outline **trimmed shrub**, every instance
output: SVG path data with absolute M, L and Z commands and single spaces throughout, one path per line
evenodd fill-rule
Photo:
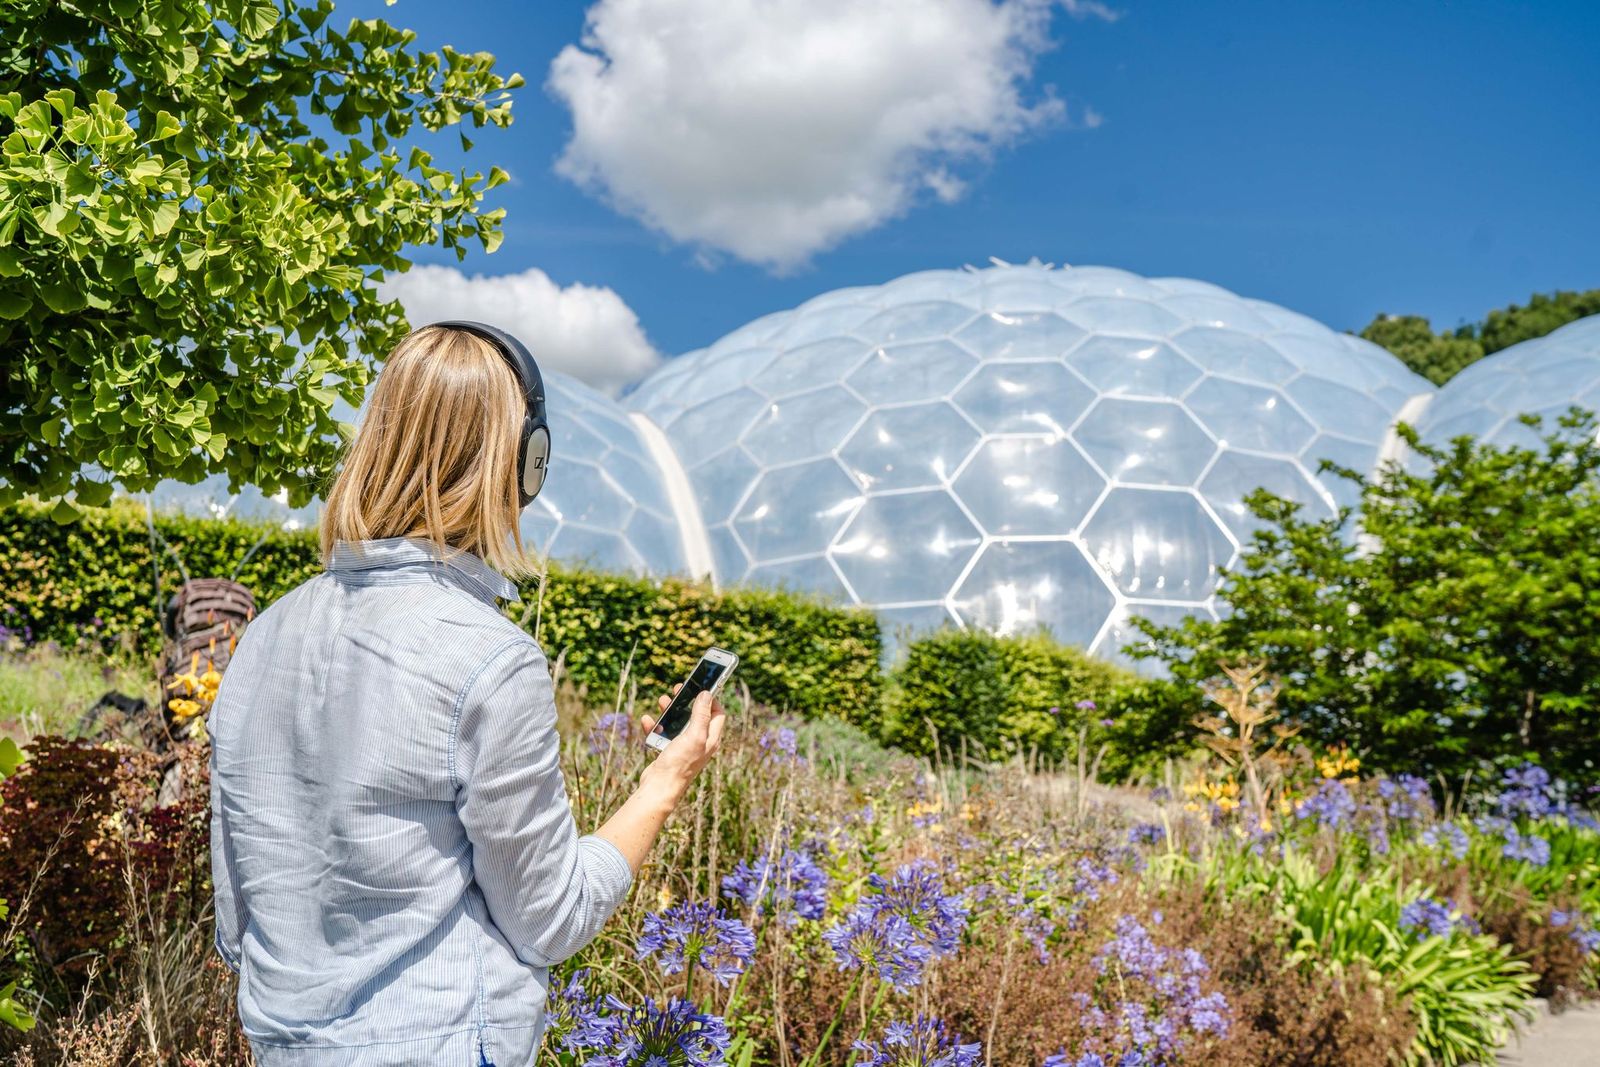
M 157 516 L 155 526 L 159 536 L 154 553 L 143 510 L 128 501 L 106 509 L 91 509 L 71 525 L 58 525 L 43 506 L 24 502 L 0 508 L 0 623 L 14 630 L 30 627 L 34 641 L 53 640 L 69 648 L 108 635 L 127 635 L 139 655 L 154 656 L 161 646 L 160 609 L 184 578 L 176 559 L 160 548 L 161 539 L 173 547 L 192 576 L 228 576 L 238 570 L 238 580 L 251 588 L 263 606 L 322 570 L 314 535 L 254 524 L 177 516 Z
M 595 691 L 614 690 L 631 660 L 629 675 L 643 693 L 653 693 L 682 679 L 708 644 L 722 644 L 737 650 L 743 662 L 738 676 L 757 701 L 809 715 L 826 714 L 872 726 L 879 706 L 881 641 L 873 614 L 786 592 L 742 588 L 716 594 L 701 584 L 671 578 L 664 581 L 552 567 L 541 601 L 536 581 L 525 585 L 522 605 L 508 610 L 534 626 L 552 659 L 562 652 L 572 680 Z M 71 647 L 110 634 L 129 634 L 137 654 L 152 655 L 160 648 L 160 606 L 182 580 L 178 557 L 191 576 L 231 576 L 250 587 L 262 608 L 322 569 L 315 534 L 241 522 L 172 515 L 156 516 L 154 545 L 141 508 L 129 503 L 89 512 L 72 525 L 58 525 L 41 505 L 25 503 L 0 509 L 0 624 Z
M 810 716 L 834 716 L 875 730 L 880 697 L 880 635 L 875 617 L 866 609 L 844 608 L 794 593 L 744 587 L 715 594 L 703 585 L 679 579 L 652 581 L 621 575 L 553 568 L 536 615 L 527 622 L 538 627 L 539 639 L 550 655 L 564 654 L 566 668 L 574 680 L 592 690 L 613 688 L 626 670 L 640 693 L 652 695 L 683 679 L 705 648 L 715 643 L 735 650 L 742 660 L 734 681 L 745 684 L 756 701 Z M 540 594 L 532 584 L 523 593 L 527 606 Z
M 999 637 L 985 632 L 947 628 L 910 642 L 888 680 L 882 736 L 886 741 L 921 755 L 934 752 L 935 742 L 947 752 L 960 751 L 964 738 L 968 752 L 998 758 L 1029 751 L 1051 760 L 1064 756 L 1082 727 L 1094 742 L 1110 740 L 1110 728 L 1101 725 L 1101 718 L 1120 703 L 1119 693 L 1138 682 L 1133 674 L 1071 646 L 1060 645 L 1044 634 Z

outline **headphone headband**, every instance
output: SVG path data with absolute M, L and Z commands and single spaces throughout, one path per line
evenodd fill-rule
M 541 373 L 533 356 L 526 346 L 512 334 L 492 325 L 472 320 L 445 320 L 428 325 L 469 332 L 489 342 L 502 356 L 515 374 L 524 397 L 526 413 L 519 441 L 517 478 L 521 506 L 526 507 L 536 497 L 544 481 L 550 454 L 550 439 L 545 406 L 545 392 Z

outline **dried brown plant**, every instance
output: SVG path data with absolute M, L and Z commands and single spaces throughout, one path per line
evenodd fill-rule
M 1223 678 L 1204 687 L 1206 698 L 1221 709 L 1221 715 L 1200 715 L 1193 722 L 1202 732 L 1201 741 L 1231 768 L 1242 771 L 1248 785 L 1250 800 L 1261 826 L 1271 825 L 1270 793 L 1283 776 L 1285 748 L 1300 729 L 1281 722 L 1275 705 L 1281 689 L 1276 679 L 1271 677 L 1263 660 L 1219 664 Z

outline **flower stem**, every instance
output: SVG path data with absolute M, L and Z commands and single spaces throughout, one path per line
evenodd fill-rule
M 820 1062 L 821 1057 L 842 1020 L 843 1014 L 862 980 L 863 972 L 858 972 L 842 998 L 839 1008 L 815 1048 L 802 1062 L 801 1067 L 813 1067 Z

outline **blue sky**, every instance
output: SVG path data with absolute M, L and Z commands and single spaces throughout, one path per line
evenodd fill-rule
M 613 129 L 600 150 L 603 175 L 585 188 L 555 170 L 578 120 L 547 82 L 553 58 L 581 38 L 588 3 L 438 3 L 365 1 L 340 5 L 339 15 L 383 17 L 416 30 L 423 45 L 494 51 L 502 69 L 526 75 L 511 129 L 478 135 L 474 164 L 504 166 L 515 178 L 493 201 L 509 211 L 503 249 L 469 257 L 465 271 L 502 276 L 537 268 L 556 284 L 610 288 L 635 315 L 650 346 L 667 356 L 703 345 L 747 320 L 839 286 L 877 283 L 914 270 L 1005 260 L 1111 265 L 1150 275 L 1184 274 L 1286 305 L 1341 329 L 1359 329 L 1378 311 L 1418 313 L 1450 326 L 1541 290 L 1600 287 L 1600 3 L 1129 1 L 1111 4 L 1112 20 L 1080 0 L 1076 17 L 1063 8 L 1017 52 L 1028 69 L 1001 79 L 1019 99 L 996 105 L 996 126 L 1022 115 L 1021 130 L 978 130 L 985 149 L 912 152 L 916 188 L 903 201 L 814 254 L 784 250 L 780 265 L 691 235 L 717 205 L 663 206 L 655 228 L 606 203 L 606 182 L 648 181 L 652 160 L 631 160 L 628 128 Z M 811 74 L 779 55 L 773 93 L 797 98 L 757 104 L 800 124 L 809 99 L 819 100 L 815 121 L 849 128 L 870 100 L 829 98 L 827 62 Z M 614 26 L 639 10 L 727 10 L 732 21 L 758 0 L 607 0 Z M 697 123 L 670 91 L 649 102 L 651 124 Z M 900 10 L 968 5 L 977 0 L 891 0 Z M 718 27 L 719 47 L 741 50 L 741 26 Z M 948 176 L 961 183 L 960 194 L 944 201 L 932 192 Z M 838 4 L 809 0 L 817 19 L 833 18 Z M 749 127 L 735 114 L 706 137 Z M 917 60 L 894 47 L 883 51 L 885 65 Z M 419 263 L 453 263 L 455 259 L 424 249 Z M 760 109 L 748 118 L 758 131 L 771 128 Z M 771 47 L 753 22 L 751 48 Z

